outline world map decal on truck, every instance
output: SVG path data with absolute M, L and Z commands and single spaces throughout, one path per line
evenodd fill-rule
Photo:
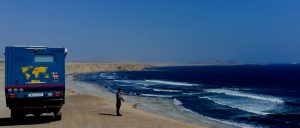
M 40 83 L 42 82 L 40 77 L 43 77 L 45 79 L 49 79 L 50 77 L 49 73 L 47 73 L 47 71 L 48 67 L 44 66 L 32 67 L 34 66 L 24 66 L 26 67 L 21 67 L 21 70 L 24 75 L 25 76 L 27 81 L 29 81 L 28 83 L 32 84 L 36 83 Z M 52 75 L 52 76 L 54 80 L 58 80 L 57 76 Z M 53 72 L 50 74 L 57 74 L 57 72 Z

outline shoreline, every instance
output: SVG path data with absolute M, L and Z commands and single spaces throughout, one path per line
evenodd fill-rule
M 235 126 L 231 124 L 227 124 L 226 122 L 222 122 L 217 120 L 211 119 L 209 117 L 205 117 L 194 112 L 181 106 L 177 106 L 175 105 L 173 100 L 164 98 L 148 97 L 132 96 L 126 95 L 122 95 L 125 99 L 125 104 L 133 105 L 137 105 L 137 109 L 147 112 L 173 119 L 187 123 L 199 126 L 209 127 L 220 128 L 238 128 L 238 126 Z M 85 82 L 77 80 L 74 80 L 73 75 L 68 75 L 66 78 L 67 83 L 71 84 L 71 86 L 67 85 L 66 88 L 80 94 L 85 94 L 106 98 L 113 101 L 115 100 L 115 96 L 114 93 L 113 93 L 103 86 L 93 83 Z
M 0 98 L 1 103 L 0 106 L 0 126 L 32 128 L 36 128 L 71 127 L 78 128 L 76 127 L 105 128 L 125 127 L 132 128 L 146 128 L 159 127 L 192 128 L 215 127 L 225 128 L 234 126 L 227 125 L 216 121 L 209 120 L 204 117 L 199 118 L 188 114 L 184 115 L 180 114 L 181 110 L 176 108 L 172 101 L 166 102 L 166 100 L 153 98 L 144 97 L 124 96 L 126 101 L 122 106 L 121 111 L 123 114 L 122 118 L 115 116 L 115 95 L 105 88 L 101 88 L 97 85 L 85 82 L 75 81 L 72 78 L 74 74 L 89 73 L 94 69 L 93 71 L 98 72 L 98 70 L 107 70 L 102 68 L 103 64 L 96 64 L 96 70 L 93 66 L 89 68 L 79 69 L 72 67 L 71 70 L 76 72 L 70 73 L 67 69 L 66 72 L 69 72 L 66 76 L 66 102 L 62 108 L 62 120 L 55 120 L 48 114 L 44 114 L 39 117 L 34 117 L 30 114 L 21 122 L 16 122 L 10 119 L 10 110 L 5 106 L 4 81 L 4 64 L 0 62 L 0 95 L 2 95 Z M 124 71 L 129 70 L 137 70 L 135 66 L 125 66 Z M 118 69 L 118 65 L 112 64 L 109 71 L 112 71 Z M 135 103 L 139 103 L 136 109 L 131 106 Z M 145 66 L 138 66 L 140 70 L 145 68 Z M 84 67 L 85 64 L 79 64 Z M 167 113 L 162 113 L 168 111 Z M 193 120 L 188 120 L 193 118 Z

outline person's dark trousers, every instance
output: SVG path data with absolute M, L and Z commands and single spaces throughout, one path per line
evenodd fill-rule
M 117 101 L 116 106 L 116 112 L 118 116 L 121 115 L 120 113 L 121 101 Z

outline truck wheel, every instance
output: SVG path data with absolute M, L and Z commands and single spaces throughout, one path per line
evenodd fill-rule
M 11 118 L 14 119 L 17 117 L 17 113 L 16 110 L 11 110 Z
M 17 110 L 12 109 L 11 112 L 11 118 L 14 119 L 20 119 L 25 117 L 25 113 L 23 111 Z
M 53 112 L 55 118 L 59 120 L 61 120 L 62 114 L 61 115 L 61 110 L 60 109 L 58 110 Z

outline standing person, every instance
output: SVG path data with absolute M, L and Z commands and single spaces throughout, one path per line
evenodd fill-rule
M 118 89 L 116 95 L 116 110 L 117 116 L 122 116 L 120 113 L 121 101 L 125 102 L 124 101 L 124 100 L 121 94 L 121 90 L 123 89 L 119 88 Z

